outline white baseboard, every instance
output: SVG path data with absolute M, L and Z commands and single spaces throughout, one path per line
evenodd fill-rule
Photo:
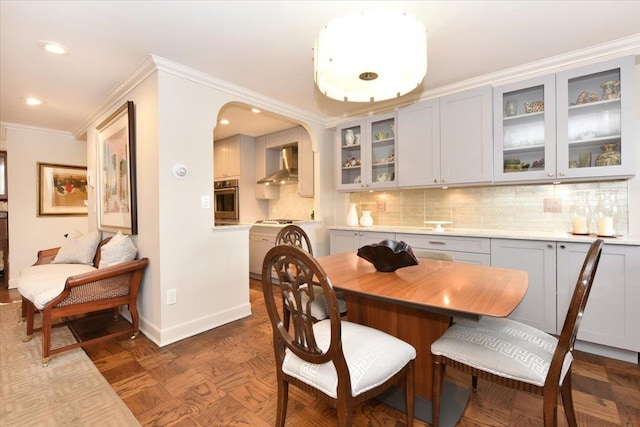
M 610 347 L 602 345 L 576 340 L 575 349 L 594 354 L 635 364 L 640 364 L 639 353 L 637 352 Z

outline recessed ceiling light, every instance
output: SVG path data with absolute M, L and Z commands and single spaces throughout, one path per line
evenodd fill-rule
M 64 46 L 60 44 L 55 42 L 45 41 L 41 41 L 37 43 L 39 47 L 47 52 L 58 55 L 65 55 L 69 53 L 68 49 Z
M 23 98 L 25 101 L 27 105 L 34 106 L 40 105 L 44 103 L 42 100 L 35 98 L 30 97 L 28 98 Z
M 254 113 L 261 113 L 261 110 L 257 108 L 256 109 L 255 107 L 250 110 Z
M 223 125 L 228 125 L 230 123 L 229 120 L 225 119 L 221 119 L 219 123 Z

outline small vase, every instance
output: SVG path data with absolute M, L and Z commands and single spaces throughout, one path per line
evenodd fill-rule
M 517 105 L 516 101 L 507 101 L 506 105 L 505 106 L 505 115 L 508 117 L 515 116 L 517 113 Z
M 348 214 L 346 220 L 346 225 L 349 226 L 354 227 L 358 225 L 358 217 L 356 209 L 356 204 L 351 202 Z
M 371 211 L 362 211 L 362 215 L 360 218 L 360 225 L 362 226 L 366 226 L 368 227 L 373 226 L 373 219 L 371 215 Z
M 345 136 L 344 137 L 346 146 L 347 145 L 353 145 L 355 140 L 355 136 L 353 130 L 349 129 L 348 128 L 345 132 Z
M 605 144 L 601 146 L 603 153 L 598 156 L 595 161 L 595 166 L 600 166 L 621 165 L 621 152 L 615 151 L 616 145 L 615 143 L 612 144 Z

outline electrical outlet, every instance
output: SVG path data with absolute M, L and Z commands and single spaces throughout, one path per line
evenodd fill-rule
M 562 210 L 562 206 L 561 199 L 559 198 L 545 198 L 544 201 L 544 212 L 560 213 Z
M 375 203 L 377 203 L 377 211 L 380 212 L 385 212 L 386 210 L 386 201 L 382 200 L 379 200 Z
M 167 291 L 167 305 L 171 305 L 176 304 L 177 300 L 177 293 L 176 289 L 171 289 Z

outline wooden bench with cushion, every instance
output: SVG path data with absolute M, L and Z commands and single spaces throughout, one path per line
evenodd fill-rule
M 22 297 L 22 312 L 27 324 L 27 336 L 24 341 L 30 341 L 35 331 L 43 330 L 42 357 L 43 366 L 47 366 L 51 355 L 82 346 L 124 335 L 130 335 L 131 339 L 135 338 L 139 332 L 139 317 L 136 305 L 137 296 L 145 268 L 148 264 L 148 258 L 134 259 L 138 251 L 128 237 L 120 234 L 100 241 L 100 233 L 94 232 L 74 240 L 70 240 L 61 247 L 38 251 L 38 258 L 35 264 L 22 270 L 18 282 L 18 289 Z M 127 305 L 132 319 L 131 327 L 98 337 L 57 348 L 51 350 L 51 332 L 54 321 L 72 316 L 110 309 L 118 310 L 122 305 Z M 35 311 L 40 311 L 42 318 L 42 328 L 34 328 Z M 78 249 L 82 253 L 78 257 Z M 93 250 L 93 258 L 89 257 Z

